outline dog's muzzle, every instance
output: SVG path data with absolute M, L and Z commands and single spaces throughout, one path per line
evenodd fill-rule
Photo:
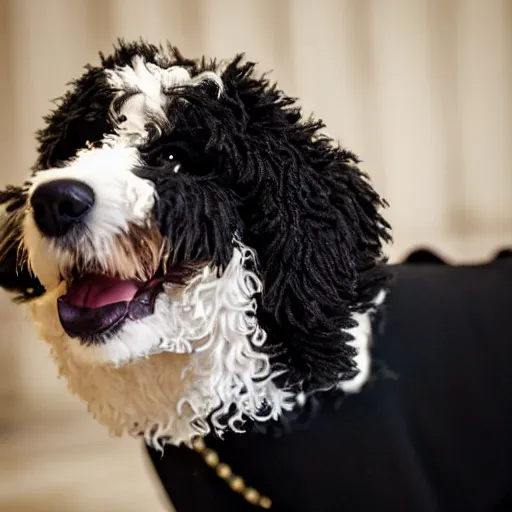
M 93 339 L 114 331 L 126 319 L 136 320 L 149 315 L 153 312 L 155 300 L 164 279 L 152 279 L 146 282 L 136 279 L 123 279 L 117 276 L 93 272 L 67 277 L 68 285 L 68 293 L 58 299 L 58 311 L 61 324 L 69 336 L 85 339 Z M 57 179 L 40 184 L 34 190 L 30 199 L 33 219 L 38 229 L 45 238 L 59 243 L 76 247 L 76 241 L 89 230 L 88 219 L 95 205 L 96 198 L 93 189 L 86 183 L 73 179 Z

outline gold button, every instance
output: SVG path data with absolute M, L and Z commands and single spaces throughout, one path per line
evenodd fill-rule
M 252 488 L 247 488 L 244 492 L 244 497 L 248 502 L 252 504 L 256 504 L 258 503 L 260 499 L 260 495 L 258 491 L 256 489 Z
M 223 479 L 227 479 L 231 476 L 232 472 L 230 466 L 226 464 L 222 463 L 218 465 L 217 470 L 217 474 Z
M 237 492 L 241 492 L 245 488 L 245 484 L 243 479 L 240 477 L 236 477 L 231 480 L 230 485 L 230 486 L 233 490 Z
M 272 501 L 268 497 L 264 496 L 262 496 L 259 502 L 259 505 L 264 509 L 270 509 L 272 505 Z
M 219 461 L 219 458 L 216 452 L 212 450 L 208 449 L 204 452 L 204 458 L 206 462 L 210 467 L 214 467 L 218 465 Z
M 203 452 L 206 447 L 203 438 L 199 437 L 197 437 L 192 441 L 192 445 L 195 450 L 199 452 Z

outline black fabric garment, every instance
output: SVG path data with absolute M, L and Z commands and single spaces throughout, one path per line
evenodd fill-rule
M 280 437 L 255 433 L 227 436 L 224 441 L 209 438 L 207 442 L 249 485 L 272 497 L 274 512 L 497 512 L 512 511 L 512 259 L 505 253 L 487 265 L 452 267 L 418 252 L 409 262 L 391 267 L 394 279 L 384 312 L 384 323 L 375 333 L 373 355 L 385 368 L 361 393 L 338 400 L 330 394 L 318 400 L 319 409 L 307 428 L 298 429 Z M 240 512 L 257 510 L 232 491 L 198 455 L 185 448 L 166 447 L 164 457 L 149 449 L 154 466 L 177 512 Z

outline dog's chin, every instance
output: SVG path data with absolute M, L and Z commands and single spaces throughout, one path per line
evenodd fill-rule
M 160 353 L 170 353 L 183 354 L 192 352 L 191 346 L 179 342 L 176 330 L 171 324 L 174 310 L 181 308 L 181 286 L 150 282 L 151 286 L 147 285 L 137 290 L 133 298 L 92 308 L 78 306 L 72 303 L 75 299 L 69 292 L 57 299 L 58 319 L 73 359 L 77 362 L 89 365 L 113 365 L 117 367 L 139 361 Z

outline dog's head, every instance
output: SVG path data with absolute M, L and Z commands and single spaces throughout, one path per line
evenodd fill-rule
M 95 391 L 94 371 L 108 372 L 109 378 L 136 381 L 145 388 L 145 399 L 159 402 L 167 373 L 173 373 L 175 395 L 166 420 L 140 417 L 141 412 L 119 422 L 130 431 L 159 428 L 177 439 L 188 439 L 190 432 L 178 436 L 175 420 L 188 407 L 187 423 L 195 433 L 209 431 L 211 422 L 220 431 L 224 422 L 279 414 L 292 392 L 332 387 L 355 374 L 353 338 L 357 315 L 368 311 L 386 281 L 381 244 L 389 238 L 387 225 L 378 212 L 383 203 L 357 166 L 357 158 L 320 133 L 322 123 L 303 119 L 293 100 L 254 72 L 254 65 L 238 57 L 228 63 L 184 59 L 176 49 L 120 43 L 112 57 L 102 57 L 100 66 L 87 68 L 46 120 L 46 126 L 39 134 L 39 157 L 31 176 L 22 187 L 10 187 L 0 195 L 0 284 L 30 303 L 41 334 L 50 343 L 61 370 L 90 404 L 103 401 L 95 413 L 114 407 L 118 416 L 137 408 L 130 400 L 126 382 L 117 386 L 116 404 Z

